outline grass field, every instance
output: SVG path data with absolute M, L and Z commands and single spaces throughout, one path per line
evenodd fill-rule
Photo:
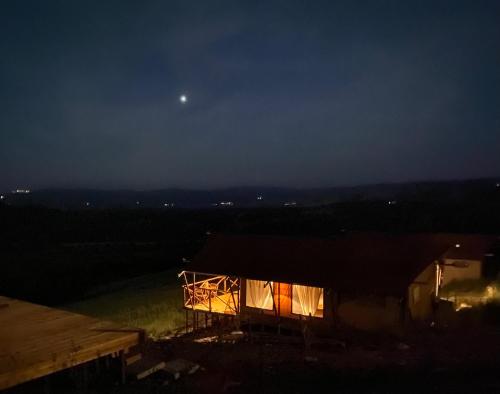
M 161 272 L 147 275 L 121 282 L 114 283 L 104 288 L 99 289 L 99 295 L 74 303 L 63 305 L 64 309 L 124 324 L 128 326 L 143 328 L 152 336 L 169 335 L 185 325 L 185 316 L 182 307 L 182 292 L 181 283 L 177 276 L 178 269 Z

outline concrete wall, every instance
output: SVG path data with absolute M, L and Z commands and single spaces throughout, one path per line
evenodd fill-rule
M 482 262 L 478 260 L 466 260 L 448 259 L 444 259 L 445 266 L 443 267 L 442 286 L 450 283 L 453 281 L 457 281 L 469 279 L 477 279 L 481 278 L 482 274 Z M 465 267 L 457 267 L 451 266 L 449 265 L 455 262 L 468 266 Z

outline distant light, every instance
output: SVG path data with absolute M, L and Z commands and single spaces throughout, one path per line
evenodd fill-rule
M 460 248 L 461 245 L 457 243 L 458 244 L 455 244 L 456 249 L 457 248 Z
M 0 195 L 0 200 L 3 200 L 5 198 L 4 195 Z
M 29 194 L 31 191 L 28 189 L 15 189 L 17 190 L 12 190 L 12 193 L 15 194 Z
M 499 188 L 500 188 L 500 183 L 496 183 L 496 187 Z
M 258 201 L 263 200 L 263 198 L 260 194 L 258 197 L 257 195 L 257 200 L 260 200 Z
M 139 205 L 141 203 L 138 201 L 136 201 L 136 205 Z
M 86 206 L 90 206 L 90 203 L 88 202 L 85 203 Z
M 186 95 L 182 95 L 179 97 L 179 101 L 184 104 L 185 102 L 186 104 L 188 100 Z

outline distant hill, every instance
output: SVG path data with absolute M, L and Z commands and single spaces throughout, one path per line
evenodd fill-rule
M 35 190 L 28 193 L 3 193 L 3 203 L 14 205 L 32 204 L 67 209 L 116 208 L 154 208 L 158 209 L 187 208 L 219 208 L 273 206 L 314 206 L 349 201 L 385 200 L 393 204 L 404 201 L 442 202 L 447 201 L 453 202 L 498 200 L 500 196 L 500 178 L 478 179 L 454 181 L 416 182 L 364 185 L 349 187 L 338 187 L 302 189 L 271 187 L 239 187 L 209 190 L 166 189 L 147 191 L 120 190 L 66 189 L 49 189 Z

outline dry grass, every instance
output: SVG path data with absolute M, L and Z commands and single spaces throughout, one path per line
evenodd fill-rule
M 116 283 L 109 287 L 114 290 L 107 293 L 63 306 L 66 309 L 76 312 L 120 323 L 133 327 L 145 328 L 149 335 L 156 337 L 174 332 L 184 324 L 184 313 L 182 307 L 182 295 L 181 284 L 177 277 L 177 270 L 170 270 L 144 276 L 124 282 Z

